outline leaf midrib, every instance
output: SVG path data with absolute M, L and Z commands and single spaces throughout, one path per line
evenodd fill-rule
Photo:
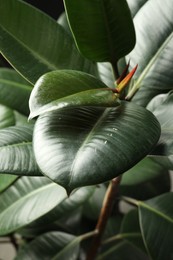
M 68 186 L 70 187 L 75 173 L 73 169 L 75 165 L 77 160 L 78 160 L 78 156 L 80 155 L 81 151 L 87 142 L 93 134 L 93 133 L 95 129 L 100 123 L 103 117 L 104 119 L 106 113 L 107 114 L 108 112 L 108 108 L 107 108 L 105 109 L 104 109 L 102 113 L 98 119 L 89 132 L 84 139 L 84 140 L 79 149 L 77 152 L 72 164 L 69 175 L 70 177 L 69 181 L 69 185 Z
M 152 207 L 147 204 L 143 203 L 144 202 L 139 202 L 139 207 L 142 207 L 148 210 L 157 215 L 161 217 L 169 222 L 173 223 L 173 219 L 170 219 L 172 218 L 168 216 L 163 213 L 164 212 L 159 211 Z
M 150 69 L 158 58 L 162 52 L 169 42 L 173 36 L 173 31 L 166 39 L 160 47 L 152 58 L 147 65 L 137 80 L 135 84 L 135 87 L 138 88 L 139 88 L 141 83 L 146 76 L 150 70 Z
M 0 79 L 0 83 L 9 85 L 14 86 L 16 86 L 21 89 L 25 89 L 30 91 L 31 93 L 32 87 L 30 87 L 26 85 L 12 81 L 4 79 Z

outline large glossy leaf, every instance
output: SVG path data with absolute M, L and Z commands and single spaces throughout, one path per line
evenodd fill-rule
M 172 75 L 173 65 L 172 61 L 173 59 L 173 30 L 172 32 L 173 24 L 173 0 L 165 0 L 163 5 L 163 0 L 150 0 L 145 3 L 135 16 L 134 21 L 136 33 L 136 45 L 134 49 L 127 58 L 130 59 L 131 65 L 133 67 L 137 64 L 139 65 L 134 77 L 136 81 L 135 83 L 136 87 L 140 87 L 133 100 L 138 103 L 145 106 L 155 95 L 166 92 L 173 88 L 173 79 Z M 137 0 L 132 2 L 138 2 Z
M 0 130 L 0 156 L 1 160 L 0 161 L 0 173 L 9 173 L 17 175 L 41 175 L 41 174 L 36 163 L 32 147 L 32 127 L 26 126 L 15 126 L 13 127 L 6 128 Z
M 0 32 L 1 38 L 0 45 L 0 49 L 3 54 L 14 67 L 25 77 L 31 82 L 34 83 L 40 76 L 49 71 L 60 69 L 73 69 L 85 71 L 92 73 L 95 73 L 95 66 L 83 58 L 77 50 L 70 35 L 55 21 L 40 11 L 22 1 L 10 0 L 5 0 L 7 1 L 0 0 Z
M 61 232 L 49 232 L 37 238 L 29 244 L 23 247 L 19 252 L 16 258 L 15 259 L 21 260 L 40 259 L 44 260 L 51 259 L 72 260 L 76 260 L 79 253 L 79 243 L 73 246 L 75 247 L 69 245 L 76 237 L 73 235 Z M 57 255 L 62 253 L 64 250 L 64 254 L 60 256 L 62 257 L 57 259 Z
M 172 246 L 173 242 L 173 202 L 172 204 L 173 198 L 173 193 L 169 193 L 162 195 L 152 199 L 145 202 L 138 202 L 139 208 L 140 228 L 141 226 L 142 235 L 147 249 L 152 259 L 162 260 L 163 259 L 171 259 L 173 255 L 173 250 Z
M 90 1 L 86 0 L 82 1 L 78 0 L 73 1 L 69 0 L 64 0 L 65 6 L 70 24 L 72 30 L 78 47 L 83 55 L 91 60 L 103 62 L 107 61 L 115 63 L 122 57 L 129 53 L 133 48 L 135 44 L 135 34 L 133 24 L 128 6 L 125 0 L 103 0 L 99 1 L 95 0 Z
M 14 112 L 9 108 L 0 104 L 0 129 L 1 129 L 11 126 L 15 125 L 15 119 Z
M 36 159 L 39 166 L 43 173 L 48 176 L 53 180 L 66 188 L 68 192 L 72 191 L 76 187 L 95 184 L 107 181 L 115 177 L 129 169 L 145 156 L 152 148 L 158 140 L 160 133 L 160 127 L 154 116 L 147 110 L 134 104 L 126 102 L 122 102 L 122 104 L 116 108 L 96 108 L 92 107 L 88 108 L 84 107 L 72 109 L 63 109 L 44 114 L 38 118 L 34 133 L 34 147 Z
M 30 94 L 32 89 L 31 85 L 18 74 L 18 73 L 11 69 L 7 69 L 1 68 L 0 71 L 0 103 L 1 103 L 9 107 L 18 111 L 23 114 L 28 115 L 29 113 L 29 108 L 28 103 Z
M 0 196 L 0 235 L 8 234 L 9 233 L 30 223 L 40 217 L 54 208 L 57 204 L 62 202 L 66 197 L 66 193 L 64 189 L 46 178 L 42 177 L 23 177 L 19 179 L 10 187 L 3 193 Z
M 78 106 L 108 106 L 119 105 L 119 102 L 115 100 L 117 100 L 117 94 L 113 94 L 113 93 L 104 83 L 92 76 L 88 74 L 77 71 L 67 70 L 56 71 L 50 72 L 42 76 L 37 82 L 32 92 L 29 103 L 31 112 L 30 117 L 31 118 L 44 113 L 50 111 L 69 106 L 71 107 Z
M 154 160 L 150 158 L 146 158 L 140 162 L 128 171 L 123 174 L 120 186 L 120 192 L 122 195 L 131 197 L 142 200 L 145 200 L 163 193 L 170 191 L 170 178 L 168 170 L 166 169 L 158 163 L 153 161 Z M 162 183 L 162 185 L 159 184 Z
M 173 117 L 173 92 L 171 91 L 170 93 L 166 94 L 162 94 L 157 96 L 149 103 L 148 108 L 148 109 L 154 113 L 160 123 L 161 127 L 161 134 L 160 139 L 156 148 L 153 152 L 154 156 L 153 159 L 167 167 L 169 169 L 173 169 Z

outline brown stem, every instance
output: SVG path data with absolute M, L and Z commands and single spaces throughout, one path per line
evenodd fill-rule
M 97 233 L 94 237 L 89 250 L 86 260 L 94 260 L 97 254 L 100 247 L 102 236 L 104 231 L 109 217 L 114 203 L 115 201 L 116 196 L 118 192 L 118 188 L 121 178 L 119 175 L 118 177 L 113 179 L 110 183 L 107 190 L 103 203 L 99 218 L 96 227 Z

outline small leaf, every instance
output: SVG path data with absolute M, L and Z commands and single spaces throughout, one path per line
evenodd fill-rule
M 79 49 L 84 56 L 93 61 L 102 62 L 108 61 L 112 63 L 116 63 L 119 59 L 129 53 L 133 48 L 135 44 L 135 34 L 134 30 L 133 23 L 128 6 L 125 0 L 117 0 L 113 1 L 109 0 L 103 0 L 99 1 L 95 0 L 90 1 L 86 0 L 85 1 L 77 0 L 73 1 L 69 0 L 64 0 L 66 10 L 69 22 Z
M 37 82 L 31 94 L 30 101 L 29 100 L 31 115 L 30 113 L 30 118 L 37 116 L 46 112 L 69 106 L 71 107 L 86 106 L 116 106 L 120 104 L 117 100 L 117 94 L 112 92 L 104 83 L 92 76 L 88 74 L 76 71 L 68 70 L 61 70 L 57 71 L 50 72 L 42 76 Z
M 122 102 L 121 105 L 115 108 L 96 108 L 92 107 L 70 108 L 63 109 L 46 113 L 39 117 L 35 125 L 34 138 L 34 149 L 37 162 L 42 172 L 50 178 L 67 189 L 68 193 L 77 187 L 101 183 L 109 180 L 121 174 L 133 166 L 149 153 L 158 140 L 160 133 L 160 127 L 154 116 L 147 110 L 134 104 L 127 102 Z

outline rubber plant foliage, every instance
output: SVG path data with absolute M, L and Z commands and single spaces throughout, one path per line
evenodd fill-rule
M 173 0 L 166 0 L 163 5 L 161 0 L 142 0 L 137 2 L 132 0 L 64 0 L 65 13 L 56 21 L 39 10 L 21 0 L 0 0 L 0 51 L 12 68 L 0 68 L 0 235 L 10 237 L 16 249 L 16 259 L 115 259 L 115 255 L 118 259 L 171 259 L 173 238 L 173 221 L 172 194 L 170 190 L 170 179 L 168 170 L 172 168 L 172 145 L 171 140 L 172 120 L 172 93 L 166 93 L 172 89 L 171 59 L 173 51 L 172 30 Z M 119 207 L 121 201 L 132 204 L 136 207 L 126 213 Z M 147 35 L 153 34 L 154 42 Z

